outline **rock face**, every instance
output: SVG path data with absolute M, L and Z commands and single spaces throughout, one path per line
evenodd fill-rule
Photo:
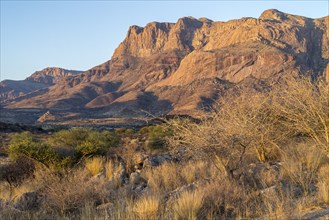
M 44 69 L 43 70 L 34 72 L 32 75 L 25 79 L 25 80 L 30 81 L 37 82 L 49 85 L 53 85 L 63 78 L 69 76 L 74 76 L 78 74 L 82 73 L 82 71 L 68 70 L 60 68 L 53 67 L 49 67 Z
M 60 68 L 50 67 L 34 73 L 29 77 L 24 80 L 19 81 L 9 80 L 5 80 L 0 82 L 0 102 L 11 100 L 40 90 L 45 90 L 50 86 L 55 84 L 65 77 L 74 76 L 81 73 L 81 71 L 77 71 L 67 70 Z M 29 96 L 24 97 L 28 98 Z
M 197 19 L 190 17 L 181 18 L 175 23 L 164 23 L 152 22 L 143 27 L 133 26 L 129 28 L 126 38 L 118 47 L 110 60 L 85 72 L 75 76 L 66 77 L 61 81 L 41 80 L 48 77 L 32 77 L 34 81 L 45 83 L 50 81 L 56 84 L 46 89 L 6 104 L 6 108 L 45 108 L 70 109 L 74 108 L 85 109 L 103 109 L 103 114 L 109 116 L 128 116 L 143 115 L 145 111 L 154 114 L 187 114 L 194 115 L 206 110 L 223 95 L 241 89 L 258 90 L 286 74 L 307 74 L 316 77 L 329 76 L 329 45 L 328 32 L 329 17 L 314 19 L 288 14 L 275 10 L 267 10 L 258 18 L 243 18 L 226 22 L 212 21 L 205 18 Z

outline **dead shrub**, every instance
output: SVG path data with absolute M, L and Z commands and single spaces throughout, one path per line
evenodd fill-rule
M 0 172 L 0 181 L 2 180 L 7 181 L 10 186 L 17 186 L 21 184 L 25 179 L 32 176 L 34 172 L 35 168 L 35 166 L 34 162 L 30 159 L 26 157 L 22 156 L 19 156 L 14 163 L 6 165 L 1 167 Z
M 306 135 L 312 138 L 316 144 L 317 148 L 321 150 L 329 157 L 329 84 L 322 80 L 313 82 L 309 79 L 304 77 L 295 78 L 289 77 L 284 80 L 284 88 L 280 88 L 274 89 L 272 93 L 273 97 L 273 104 L 277 114 L 281 121 L 282 126 L 284 126 L 285 130 L 294 135 Z
M 329 204 L 329 164 L 324 164 L 324 165 L 320 167 L 318 174 L 318 181 L 317 185 L 318 189 L 318 199 L 319 197 L 321 201 L 326 204 Z
M 314 184 L 315 184 L 317 172 L 319 168 L 322 159 L 322 153 L 315 147 L 306 143 L 295 146 L 291 146 L 287 149 L 285 151 L 283 158 L 282 168 L 284 173 L 293 184 L 301 187 L 305 195 L 307 195 Z
M 47 210 L 59 213 L 65 213 L 79 211 L 86 204 L 93 204 L 101 202 L 107 195 L 105 190 L 106 188 L 101 181 L 90 181 L 88 177 L 88 173 L 82 169 L 78 169 L 73 172 L 60 175 L 53 174 L 49 174 L 47 178 L 44 183 L 44 186 L 41 191 L 45 199 L 44 204 L 44 208 Z

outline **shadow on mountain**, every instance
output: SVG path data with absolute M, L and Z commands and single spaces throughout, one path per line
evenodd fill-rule
M 72 94 L 68 95 L 68 98 L 64 99 L 57 100 L 54 106 L 58 106 L 63 109 L 81 109 L 85 107 L 85 105 L 103 94 L 105 94 L 110 93 L 115 91 L 119 88 L 122 83 L 123 82 L 93 82 L 85 85 L 81 85 L 77 92 L 73 92 Z
M 106 115 L 110 117 L 143 117 L 163 115 L 168 113 L 173 110 L 172 103 L 168 100 L 161 100 L 152 92 L 148 92 L 142 91 L 137 94 L 136 99 L 134 99 L 122 102 L 116 102 L 107 107 Z

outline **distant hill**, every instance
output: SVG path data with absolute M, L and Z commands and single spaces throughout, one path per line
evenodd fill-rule
M 55 84 L 65 77 L 70 76 L 74 76 L 78 74 L 82 73 L 82 71 L 67 70 L 65 69 L 53 67 L 49 67 L 39 71 L 37 71 L 30 76 L 24 80 L 17 81 L 13 80 L 5 80 L 0 82 L 0 102 L 7 101 L 20 97 L 39 90 L 44 89 Z

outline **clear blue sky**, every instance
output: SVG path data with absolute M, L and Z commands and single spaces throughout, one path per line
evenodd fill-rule
M 258 17 L 266 9 L 274 8 L 287 13 L 301 15 L 313 18 L 328 16 L 328 1 L 290 1 L 286 0 L 276 1 L 263 0 L 255 1 L 5 1 L 1 0 L 1 80 L 8 79 L 24 79 L 36 70 L 40 70 L 46 67 L 60 67 L 77 70 L 86 70 L 110 59 L 114 50 L 124 38 L 130 25 L 145 26 L 148 22 L 157 21 L 163 21 L 176 22 L 178 18 L 185 16 L 206 17 L 216 21 L 224 21 L 244 17 Z

